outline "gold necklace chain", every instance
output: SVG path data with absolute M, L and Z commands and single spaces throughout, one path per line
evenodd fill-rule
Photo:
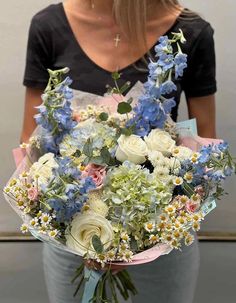
M 121 37 L 120 33 L 117 33 L 113 40 L 114 40 L 115 44 L 116 49 L 118 47 L 120 42 L 121 42 Z M 95 9 L 95 5 L 93 1 L 94 0 L 91 0 L 91 8 L 92 10 Z

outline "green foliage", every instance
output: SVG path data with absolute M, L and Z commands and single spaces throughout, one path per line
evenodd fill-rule
M 102 112 L 99 116 L 99 119 L 102 121 L 107 121 L 109 116 L 108 115 L 106 112 Z
M 120 131 L 121 129 L 121 134 L 126 135 L 124 136 L 129 136 L 133 134 L 133 129 L 131 128 L 121 128 Z
M 104 250 L 104 247 L 100 239 L 97 235 L 94 235 L 92 238 L 92 244 L 97 254 L 102 254 Z
M 121 75 L 122 74 L 118 72 L 114 72 L 113 74 L 112 72 L 112 76 L 113 80 L 118 81 L 116 80 L 120 79 Z
M 118 295 L 117 292 L 119 291 L 124 300 L 128 300 L 131 294 L 135 295 L 138 293 L 131 279 L 131 278 L 126 270 L 121 271 L 116 274 L 113 273 L 111 268 L 109 268 L 102 276 L 99 281 L 96 288 L 93 298 L 92 297 L 91 303 L 109 303 L 119 303 Z M 109 288 L 111 292 L 107 292 L 107 288 Z M 108 298 L 108 293 L 110 293 L 111 297 L 109 296 Z
M 131 83 L 129 82 L 127 82 L 119 89 L 120 93 L 121 94 L 123 94 L 126 90 L 127 92 L 127 90 L 130 86 Z
M 82 153 L 81 152 L 78 148 L 76 151 L 72 156 L 78 158 L 80 157 Z
M 120 102 L 118 105 L 117 112 L 120 114 L 126 114 L 132 111 L 132 108 L 130 104 L 126 102 Z
M 93 150 L 92 143 L 90 139 L 88 139 L 83 148 L 83 154 L 90 158 L 91 158 L 93 154 Z

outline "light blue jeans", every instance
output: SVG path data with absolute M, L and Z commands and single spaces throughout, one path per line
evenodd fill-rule
M 190 247 L 183 247 L 182 252 L 174 250 L 168 255 L 163 256 L 151 263 L 137 266 L 129 266 L 129 271 L 137 288 L 139 293 L 132 300 L 133 303 L 192 303 L 198 274 L 199 264 L 199 253 L 197 239 Z M 45 244 L 43 253 L 44 259 L 44 266 L 46 282 L 48 290 L 49 298 L 51 303 L 80 303 L 80 293 L 73 299 L 73 295 L 77 285 L 72 285 L 71 281 L 75 274 L 75 271 L 81 263 L 81 258 L 72 254 L 64 252 Z M 131 302 L 120 299 L 120 302 Z

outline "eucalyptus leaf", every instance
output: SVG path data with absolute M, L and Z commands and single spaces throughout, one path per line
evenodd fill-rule
M 91 158 L 90 162 L 97 165 L 101 165 L 104 164 L 104 161 L 102 157 L 98 156 L 99 157 L 95 157 Z
M 100 120 L 103 121 L 107 121 L 109 116 L 108 115 L 106 112 L 102 112 L 99 116 Z
M 104 249 L 103 245 L 100 239 L 97 235 L 94 235 L 92 238 L 92 244 L 96 252 L 96 253 L 101 254 L 103 253 Z
M 118 105 L 117 112 L 121 114 L 125 114 L 128 113 L 132 111 L 132 108 L 130 104 L 126 102 L 120 102 Z
M 92 143 L 90 139 L 88 139 L 83 148 L 83 154 L 84 154 L 90 158 L 91 158 L 93 154 L 93 150 Z
M 128 128 L 122 128 L 121 130 L 121 134 L 126 135 L 124 136 L 128 136 L 132 135 L 133 131 L 132 133 L 132 129 Z
M 111 157 L 110 153 L 106 147 L 103 147 L 101 151 L 101 157 L 102 157 L 104 162 L 107 164 L 109 164 L 111 159 Z
M 120 79 L 121 75 L 121 74 L 117 72 L 113 72 L 112 74 L 112 78 L 115 80 L 116 80 Z

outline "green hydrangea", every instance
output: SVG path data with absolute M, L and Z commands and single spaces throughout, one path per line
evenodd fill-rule
M 148 169 L 141 167 L 143 166 L 135 165 L 127 161 L 122 164 L 122 165 L 111 170 L 108 174 L 104 190 L 103 198 L 109 207 L 109 216 L 112 222 L 120 223 L 136 240 L 143 239 L 144 227 L 145 223 L 151 219 L 155 219 L 155 215 L 161 207 L 169 203 L 172 198 L 172 189 L 165 184 L 160 182 L 154 175 L 150 173 Z M 140 247 L 143 243 L 138 243 Z

